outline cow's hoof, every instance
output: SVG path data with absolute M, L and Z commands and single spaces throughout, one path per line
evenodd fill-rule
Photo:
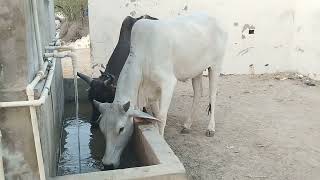
M 189 134 L 191 131 L 191 129 L 184 127 L 183 128 L 180 132 L 182 134 Z
M 207 130 L 206 132 L 206 136 L 209 137 L 213 137 L 215 133 L 215 131 L 211 130 Z

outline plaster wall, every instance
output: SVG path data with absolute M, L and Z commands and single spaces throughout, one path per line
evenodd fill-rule
M 33 11 L 31 5 L 31 0 L 13 0 L 7 1 L 0 1 L 0 97 L 0 101 L 16 101 L 27 100 L 25 89 L 28 84 L 33 80 L 39 68 L 37 50 L 35 40 L 35 34 L 33 18 Z M 4 159 L 5 174 L 8 178 L 13 177 L 24 180 L 27 179 L 34 180 L 39 179 L 38 169 L 29 109 L 28 107 L 19 107 L 15 108 L 0 108 L 0 129 L 3 136 L 2 140 L 4 149 L 6 153 Z M 59 61 L 58 63 L 50 94 L 45 104 L 37 109 L 38 120 L 46 171 L 46 175 L 50 176 L 55 174 L 55 162 L 58 140 L 60 133 L 60 127 L 63 111 L 63 85 L 61 65 Z M 41 32 L 42 48 L 50 43 L 53 36 L 54 29 L 53 0 L 38 0 L 39 23 Z M 36 87 L 36 93 L 40 94 L 45 80 Z
M 305 42 L 306 39 L 313 39 L 316 29 L 312 30 L 314 26 L 320 28 L 314 14 L 318 9 L 320 3 L 315 0 L 306 2 L 301 0 L 296 1 L 292 0 L 285 0 L 281 1 L 275 0 L 263 1 L 241 0 L 243 1 L 221 0 L 164 0 L 160 1 L 154 0 L 121 0 L 117 1 L 107 0 L 90 0 L 89 5 L 90 35 L 91 39 L 91 52 L 93 64 L 106 64 L 118 40 L 121 23 L 125 16 L 130 15 L 137 17 L 141 15 L 146 14 L 162 19 L 174 16 L 186 14 L 194 12 L 205 12 L 219 20 L 229 35 L 228 44 L 223 67 L 223 73 L 234 74 L 271 73 L 281 71 L 297 71 L 307 74 L 312 74 L 317 77 L 320 73 L 320 61 L 317 60 L 314 50 L 318 46 L 310 41 Z M 297 43 L 299 46 L 307 46 L 305 52 L 297 55 Z M 304 27 L 304 32 L 297 33 L 296 30 L 299 25 Z M 305 58 L 309 60 L 300 61 L 296 59 L 306 59 Z M 249 30 L 254 31 L 253 34 L 249 34 Z
M 320 38 L 319 34 L 320 30 L 320 20 L 319 22 L 320 14 L 320 2 L 315 0 L 304 1 L 302 0 L 297 0 L 296 3 L 295 26 L 294 29 L 294 38 L 293 47 L 291 50 L 292 59 L 296 66 L 297 71 L 302 72 L 300 73 L 307 74 L 309 77 L 320 80 L 320 46 L 319 48 Z

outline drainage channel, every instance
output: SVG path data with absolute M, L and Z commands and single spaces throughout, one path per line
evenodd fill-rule
M 75 108 L 73 103 L 66 103 L 65 108 L 63 128 L 61 136 L 60 149 L 60 155 L 59 159 L 58 164 L 57 176 L 62 176 L 66 175 L 102 171 L 103 169 L 103 165 L 101 160 L 103 156 L 105 147 L 105 143 L 104 136 L 98 128 L 91 128 L 89 121 L 91 110 L 91 105 L 88 103 L 79 103 L 79 132 L 78 129 L 78 123 L 74 113 L 75 112 Z M 125 150 L 121 160 L 120 169 L 141 166 L 137 159 L 130 145 L 125 149 Z

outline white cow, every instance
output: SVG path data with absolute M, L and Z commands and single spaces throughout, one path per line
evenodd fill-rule
M 132 32 L 130 53 L 126 62 L 120 74 L 117 86 L 114 103 L 100 103 L 95 101 L 95 103 L 101 113 L 100 127 L 106 138 L 106 150 L 103 159 L 104 165 L 111 165 L 115 167 L 119 165 L 120 156 L 130 137 L 133 131 L 133 117 L 137 117 L 148 118 L 158 120 L 160 134 L 163 135 L 169 107 L 177 80 L 184 81 L 191 78 L 194 91 L 194 96 L 191 113 L 184 124 L 183 132 L 187 132 L 190 129 L 193 119 L 196 119 L 196 108 L 199 104 L 201 93 L 201 88 L 202 74 L 204 70 L 209 69 L 210 104 L 212 104 L 212 112 L 206 135 L 213 136 L 215 131 L 214 106 L 216 100 L 217 82 L 221 67 L 226 45 L 227 35 L 218 24 L 216 19 L 203 14 L 194 14 L 186 16 L 181 16 L 171 19 L 155 21 L 141 20 L 134 25 Z M 151 107 L 154 114 L 155 118 L 138 110 L 139 100 L 141 96 L 145 97 Z

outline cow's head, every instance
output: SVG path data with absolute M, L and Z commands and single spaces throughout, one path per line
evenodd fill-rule
M 106 169 L 110 169 L 117 168 L 120 163 L 120 157 L 129 140 L 132 135 L 134 130 L 134 126 L 133 119 L 134 117 L 145 118 L 152 120 L 157 120 L 152 116 L 139 110 L 132 108 L 134 107 L 130 105 L 130 101 L 124 104 L 120 104 L 119 102 L 107 103 L 101 103 L 94 100 L 94 103 L 96 107 L 101 113 L 99 126 L 101 130 L 105 137 L 106 142 L 106 146 L 104 155 L 102 161 Z
M 88 76 L 81 73 L 77 73 L 78 76 L 86 82 L 90 87 L 88 90 L 88 98 L 91 103 L 94 103 L 91 101 L 96 100 L 100 102 L 113 102 L 113 101 L 115 94 L 116 86 L 115 81 L 115 77 L 109 74 L 105 74 L 105 73 L 101 71 L 101 75 L 99 78 L 95 78 L 93 79 Z M 93 111 L 91 119 L 91 122 L 96 122 L 100 114 L 95 107 L 94 105 L 93 107 Z

